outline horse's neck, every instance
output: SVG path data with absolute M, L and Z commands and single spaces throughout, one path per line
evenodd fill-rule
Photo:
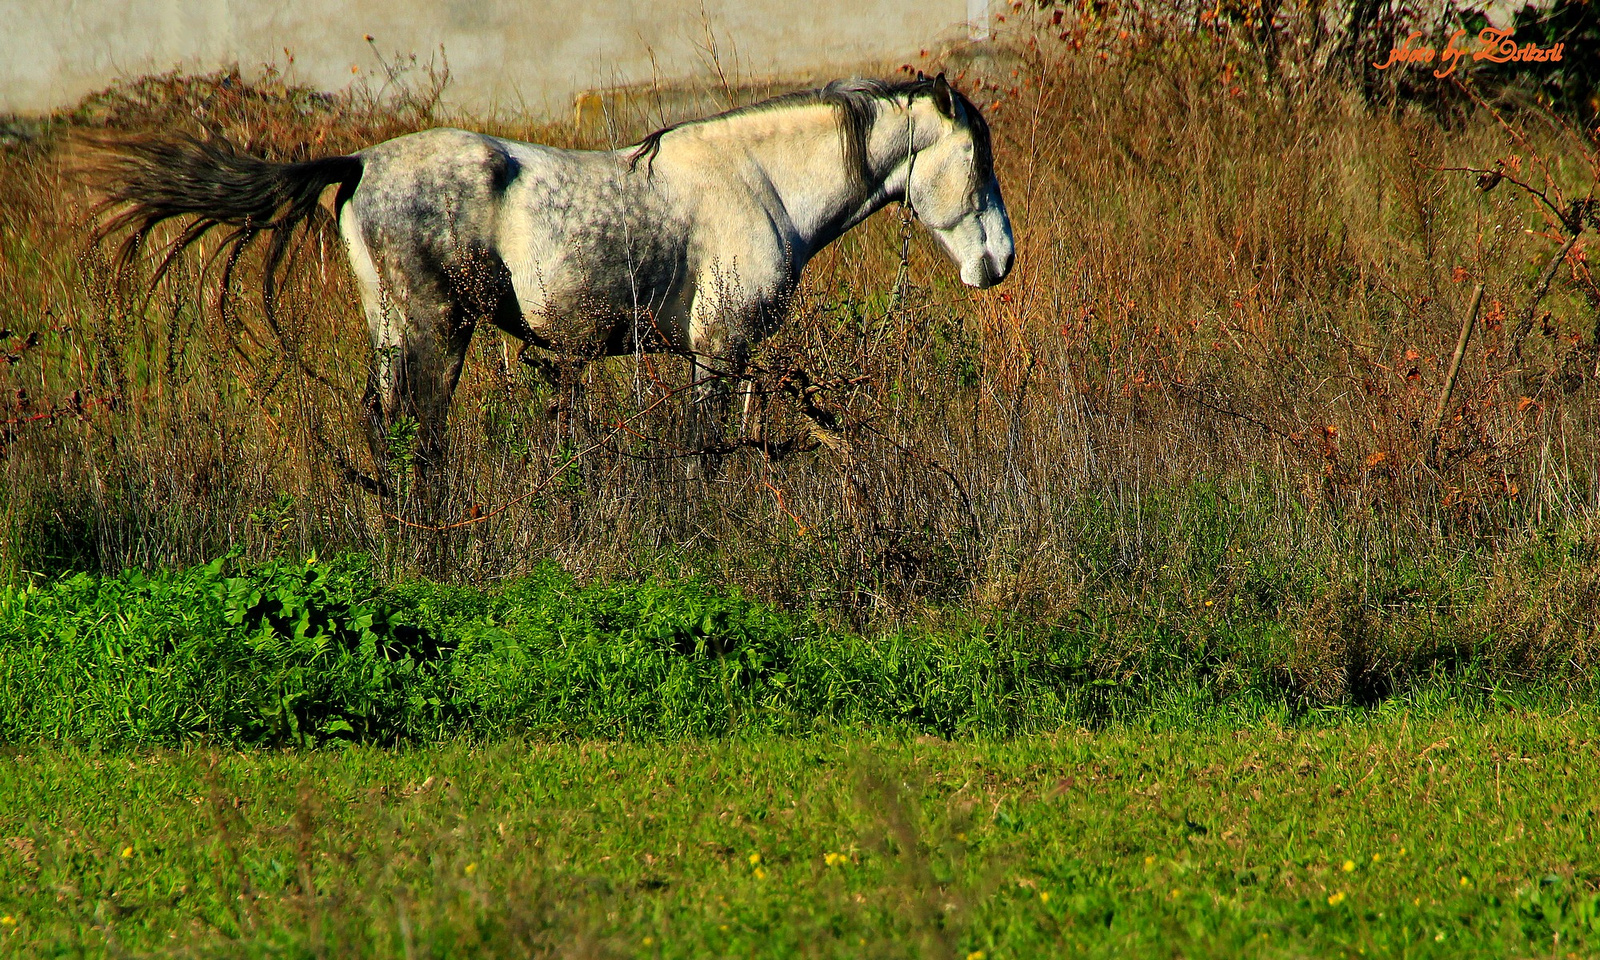
M 909 143 L 904 109 L 884 105 L 869 137 L 864 178 L 846 168 L 838 117 L 833 106 L 819 105 L 767 116 L 780 121 L 755 136 L 741 148 L 760 168 L 810 256 L 890 202 L 904 195 L 903 169 Z M 740 131 L 729 130 L 729 135 L 738 136 Z
M 881 102 L 877 107 L 878 113 L 867 137 L 864 179 L 858 183 L 854 193 L 843 207 L 841 215 L 832 223 L 818 246 L 823 246 L 854 227 L 890 202 L 904 199 L 909 181 L 909 161 L 916 146 L 915 130 L 908 122 L 909 108 Z

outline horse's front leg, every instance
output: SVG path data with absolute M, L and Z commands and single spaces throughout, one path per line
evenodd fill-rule
M 730 450 L 726 441 L 725 428 L 734 384 L 742 378 L 745 364 L 742 357 L 713 357 L 696 354 L 693 361 L 692 401 L 689 408 L 688 428 L 690 453 L 689 472 L 691 479 L 714 479 L 719 471 L 722 459 Z
M 710 269 L 700 276 L 689 317 L 689 344 L 694 356 L 695 389 L 689 424 L 692 449 L 698 453 L 698 464 L 691 464 L 691 476 L 713 478 L 723 457 L 735 448 L 724 436 L 733 391 L 739 390 L 742 410 L 741 429 L 745 426 L 758 399 L 745 377 L 752 347 L 776 316 L 781 316 L 797 274 L 776 254 L 768 266 L 776 265 L 778 272 Z
M 763 445 L 765 438 L 766 395 L 761 383 L 748 379 L 743 385 L 740 424 L 740 434 L 759 447 Z
M 728 398 L 730 394 L 731 366 L 714 358 L 695 354 L 693 369 L 694 382 L 691 392 L 688 445 L 690 449 L 690 477 L 700 481 L 714 479 L 723 457 L 723 424 L 728 418 Z

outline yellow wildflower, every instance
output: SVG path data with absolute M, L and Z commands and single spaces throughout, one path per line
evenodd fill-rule
M 754 875 L 757 880 L 764 879 L 767 875 L 765 870 L 757 866 L 754 871 Z
M 752 867 L 759 865 L 761 861 L 761 856 L 759 852 L 752 852 L 749 857 L 749 862 Z
M 1347 859 L 1342 865 L 1342 870 L 1347 873 L 1355 871 L 1356 865 L 1353 860 Z
M 477 869 L 476 863 L 469 863 L 464 868 L 464 873 L 468 876 L 473 875 Z
M 984 960 L 985 954 L 982 950 L 975 950 L 970 952 L 966 956 L 966 960 Z
M 1041 891 L 1039 894 L 1039 898 L 1041 902 L 1046 903 L 1050 900 L 1050 895 L 1048 891 Z
M 133 848 L 131 845 L 124 848 L 121 852 L 120 856 L 124 859 L 128 859 L 132 857 L 133 853 Z
M 9 927 L 17 925 L 18 921 L 14 916 L 7 914 L 9 915 L 0 916 L 0 924 Z
M 1343 902 L 1346 898 L 1346 893 L 1343 891 L 1339 891 L 1327 897 L 1327 901 L 1330 906 L 1336 906 Z
M 827 867 L 835 867 L 847 862 L 847 858 L 844 854 L 833 852 L 824 853 L 824 860 Z

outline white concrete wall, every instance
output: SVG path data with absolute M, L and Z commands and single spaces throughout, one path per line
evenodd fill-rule
M 712 42 L 725 71 L 749 78 L 891 60 L 914 60 L 919 50 L 941 42 L 988 34 L 989 0 L 632 0 L 608 4 L 591 0 L 0 0 L 0 112 L 35 113 L 66 105 L 116 79 L 172 69 L 206 71 L 237 62 L 248 74 L 267 62 L 282 67 L 294 56 L 289 79 L 327 90 L 343 89 L 357 76 L 383 79 L 375 52 L 438 58 L 441 45 L 452 75 L 447 100 L 472 111 L 512 110 L 551 114 L 570 110 L 575 92 L 592 88 L 708 74 Z

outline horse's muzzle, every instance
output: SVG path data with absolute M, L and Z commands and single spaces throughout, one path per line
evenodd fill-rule
M 1009 275 L 1014 261 L 1014 252 L 1006 251 L 1003 261 L 997 263 L 994 257 L 986 255 L 977 264 L 978 276 L 969 279 L 963 276 L 964 283 L 977 289 L 985 289 L 997 285 Z

